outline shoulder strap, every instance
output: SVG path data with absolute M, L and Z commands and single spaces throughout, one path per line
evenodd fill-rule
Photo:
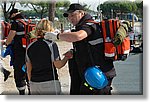
M 88 22 L 98 24 L 100 23 L 93 20 L 88 20 L 85 22 Z
M 27 36 L 28 31 L 27 33 L 28 29 L 28 25 L 25 21 L 21 19 L 17 19 L 17 21 L 18 21 L 24 25 L 25 36 L 26 34 Z

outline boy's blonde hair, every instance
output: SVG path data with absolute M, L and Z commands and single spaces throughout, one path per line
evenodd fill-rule
M 35 32 L 36 36 L 44 36 L 45 32 L 53 32 L 54 30 L 52 22 L 47 19 L 44 19 L 40 20 L 37 24 L 35 28 Z

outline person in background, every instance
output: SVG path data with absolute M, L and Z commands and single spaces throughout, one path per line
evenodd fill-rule
M 78 3 L 75 3 L 71 4 L 68 10 L 63 14 L 74 27 L 75 25 L 75 29 L 70 32 L 66 32 L 57 34 L 52 34 L 54 39 L 59 39 L 63 41 L 72 42 L 73 44 L 73 58 L 69 60 L 69 70 L 71 79 L 71 83 L 70 94 L 73 95 L 78 95 L 83 94 L 83 95 L 88 94 L 95 95 L 93 94 L 100 95 L 110 95 L 111 93 L 112 88 L 111 85 L 113 79 L 116 75 L 115 69 L 113 64 L 113 60 L 108 59 L 108 60 L 105 59 L 104 54 L 104 49 L 103 36 L 97 28 L 96 24 L 86 22 L 89 20 L 93 20 L 92 17 L 92 16 L 85 12 L 84 8 L 79 4 Z M 92 65 L 98 66 L 106 76 L 108 80 L 108 85 L 105 87 L 101 89 L 98 89 L 90 90 L 90 88 L 85 85 L 84 86 L 85 81 L 84 74 L 86 69 L 92 66 L 94 66 Z
M 41 19 L 37 24 L 35 28 L 35 31 L 32 31 L 32 33 L 36 33 L 31 35 L 35 35 L 35 36 L 37 40 L 35 40 L 31 43 L 29 45 L 26 52 L 26 57 L 27 73 L 29 81 L 31 93 L 33 95 L 44 95 L 51 94 L 56 95 L 61 94 L 61 86 L 59 81 L 57 72 L 56 68 L 61 68 L 65 65 L 68 60 L 68 59 L 72 58 L 71 50 L 65 53 L 65 56 L 61 61 L 60 57 L 58 47 L 56 43 L 48 38 L 46 33 L 49 32 L 54 32 L 53 25 L 52 27 L 52 22 L 46 19 Z
M 6 46 L 9 46 L 11 43 L 12 49 L 11 49 L 13 53 L 13 58 L 10 58 L 14 60 L 12 60 L 14 71 L 14 75 L 15 83 L 20 95 L 25 95 L 26 83 L 26 72 L 25 74 L 22 70 L 22 67 L 25 63 L 25 53 L 26 49 L 24 48 L 22 43 L 22 39 L 25 35 L 24 27 L 23 24 L 18 21 L 18 19 L 22 19 L 24 18 L 21 13 L 21 12 L 18 11 L 18 9 L 13 8 L 10 12 L 9 20 L 10 18 L 11 28 L 9 34 L 6 41 Z

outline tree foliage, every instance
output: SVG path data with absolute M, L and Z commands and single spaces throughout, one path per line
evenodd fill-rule
M 116 17 L 117 14 L 121 14 L 122 15 L 124 13 L 132 13 L 130 12 L 137 14 L 137 10 L 143 6 L 144 5 L 140 5 L 140 3 L 137 3 L 129 1 L 108 1 L 104 2 L 104 3 L 99 5 L 97 8 L 97 10 L 99 10 L 99 6 L 102 11 L 103 15 L 108 17 L 109 19 L 111 16 L 111 12 L 113 9 L 113 14 L 115 15 L 112 15 Z
M 30 7 L 33 11 L 34 10 L 39 16 L 40 13 L 40 18 L 42 18 L 46 16 L 46 14 L 49 18 L 50 19 L 53 21 L 55 15 L 61 15 L 56 13 L 59 13 L 60 10 L 56 8 L 62 7 L 66 8 L 70 5 L 70 1 L 66 0 L 64 1 L 59 1 L 55 2 L 55 3 L 49 0 L 50 1 L 48 1 L 42 2 L 44 1 L 38 2 L 27 2 L 25 3 L 24 1 L 23 5 L 26 6 Z
M 56 3 L 56 7 L 64 7 L 65 8 L 69 7 L 70 3 L 70 1 L 66 0 L 64 1 L 59 1 Z
M 7 0 L 2 0 L 0 5 L 1 5 L 2 10 L 5 20 L 8 21 L 9 14 L 10 10 L 14 8 L 16 3 L 16 0 L 6 1 Z M 10 5 L 6 5 L 9 3 L 10 3 Z

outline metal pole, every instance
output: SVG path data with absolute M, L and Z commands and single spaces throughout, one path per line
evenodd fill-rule
M 99 4 L 98 11 L 99 20 L 101 21 L 101 16 L 100 5 L 100 0 L 99 0 Z
M 132 25 L 134 31 L 134 14 L 132 12 Z
M 111 17 L 113 20 L 113 9 L 111 9 Z
M 102 22 L 103 17 L 102 19 L 102 10 L 100 10 L 100 19 Z

